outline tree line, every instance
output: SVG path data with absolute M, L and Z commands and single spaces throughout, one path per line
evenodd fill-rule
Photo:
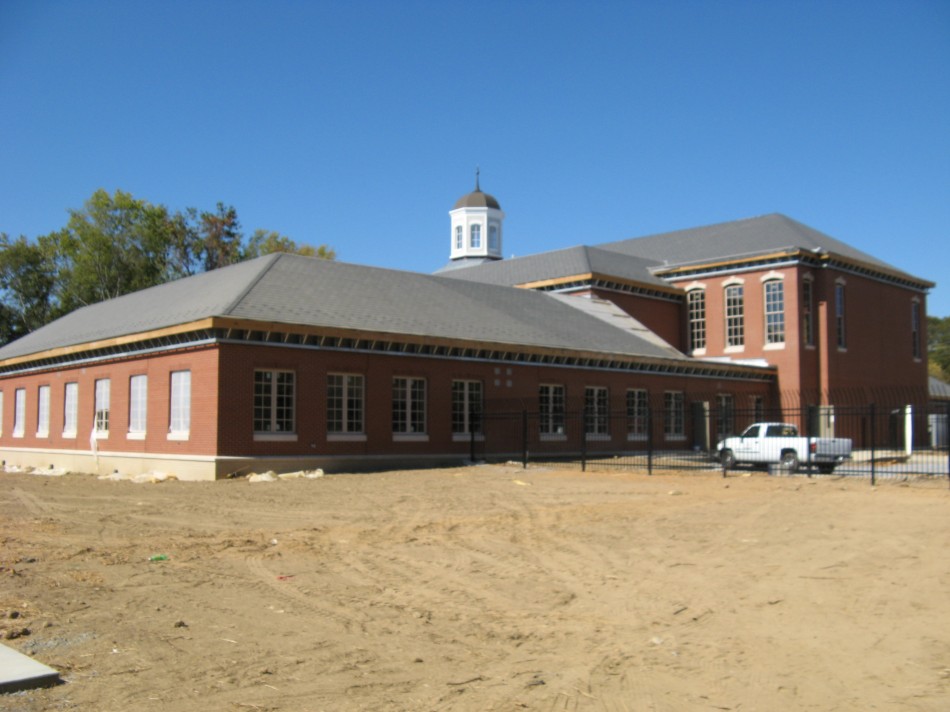
M 173 212 L 163 205 L 154 205 L 117 189 L 113 195 L 98 189 L 79 210 L 70 210 L 68 222 L 62 229 L 32 240 L 22 235 L 14 239 L 0 232 L 0 345 L 12 341 L 75 309 L 169 281 L 279 251 L 335 259 L 335 251 L 324 244 L 316 248 L 300 244 L 277 232 L 260 229 L 245 237 L 235 208 L 219 202 L 213 211 L 200 211 L 194 208 Z
M 928 316 L 928 358 L 929 374 L 943 381 L 950 383 L 950 316 L 941 318 Z

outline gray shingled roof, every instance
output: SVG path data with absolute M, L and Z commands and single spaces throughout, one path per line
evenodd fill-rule
M 159 286 L 82 308 L 0 349 L 0 361 L 57 348 L 149 331 L 214 316 L 226 316 L 294 325 L 355 329 L 399 335 L 438 337 L 468 341 L 661 358 L 689 359 L 678 351 L 639 334 L 635 328 L 623 328 L 542 293 L 429 275 L 362 266 L 278 253 Z
M 577 246 L 533 255 L 481 264 L 470 268 L 446 269 L 437 274 L 459 279 L 507 286 L 590 273 L 594 273 L 665 288 L 669 288 L 669 284 L 652 273 L 650 268 L 661 263 L 633 255 L 621 255 L 595 247 Z
M 716 260 L 725 260 L 770 253 L 784 249 L 822 250 L 844 257 L 896 271 L 891 265 L 782 214 L 774 213 L 763 216 L 606 243 L 598 245 L 601 249 L 658 261 L 665 266 L 677 266 Z
M 456 278 L 495 284 L 513 285 L 589 272 L 647 283 L 669 284 L 652 275 L 668 268 L 765 255 L 783 250 L 816 250 L 820 248 L 826 252 L 881 268 L 914 281 L 925 282 L 847 244 L 778 213 L 758 217 L 599 244 L 593 247 L 576 247 L 515 259 L 468 267 L 443 273 Z M 621 255 L 634 261 L 622 261 Z

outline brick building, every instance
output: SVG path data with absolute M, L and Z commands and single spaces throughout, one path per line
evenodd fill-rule
M 710 438 L 692 416 L 699 407 L 727 414 L 738 406 L 758 412 L 790 400 L 831 405 L 837 392 L 866 393 L 885 387 L 926 394 L 925 295 L 931 286 L 787 218 L 776 216 L 510 260 L 500 260 L 503 214 L 497 200 L 476 188 L 451 210 L 451 264 L 435 275 L 380 269 L 279 253 L 84 307 L 0 349 L 0 457 L 9 464 L 91 471 L 166 471 L 188 479 L 211 479 L 249 470 L 364 467 L 460 462 L 479 439 L 495 458 L 517 455 L 518 446 L 483 427 L 494 416 L 531 412 L 530 443 L 571 453 L 569 414 L 584 411 L 582 439 L 605 453 L 620 452 L 649 438 L 658 448 L 709 448 Z M 716 429 L 727 433 L 742 424 L 720 416 Z M 661 413 L 655 425 L 645 426 L 647 412 Z

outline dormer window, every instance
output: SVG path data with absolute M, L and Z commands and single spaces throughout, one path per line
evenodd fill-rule
M 481 225 L 477 224 L 473 224 L 470 229 L 470 247 L 476 249 L 481 247 Z

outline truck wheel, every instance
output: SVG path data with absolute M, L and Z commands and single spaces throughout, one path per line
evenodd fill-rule
M 832 474 L 835 468 L 835 464 L 820 464 L 818 467 L 820 474 Z
M 720 462 L 725 469 L 733 469 L 737 463 L 733 451 L 730 449 L 723 449 L 720 454 Z
M 796 452 L 792 450 L 789 450 L 782 453 L 780 463 L 782 467 L 790 472 L 797 472 L 799 465 L 799 460 Z

